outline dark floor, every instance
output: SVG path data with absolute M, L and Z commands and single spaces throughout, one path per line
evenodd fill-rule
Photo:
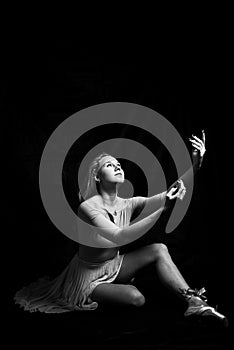
M 56 347 L 65 340 L 65 345 L 75 344 L 78 349 L 143 349 L 155 349 L 159 350 L 164 349 L 182 349 L 221 349 L 219 350 L 233 349 L 230 342 L 232 339 L 232 323 L 231 321 L 228 328 L 223 328 L 219 322 L 202 323 L 189 321 L 183 316 L 185 305 L 171 295 L 161 287 L 155 294 L 154 288 L 150 289 L 143 286 L 138 285 L 139 288 L 144 289 L 144 293 L 146 298 L 146 302 L 144 306 L 140 308 L 115 307 L 101 306 L 96 311 L 74 312 L 63 314 L 43 314 L 38 312 L 32 313 L 26 312 L 16 306 L 12 303 L 8 306 L 7 313 L 7 322 L 5 322 L 6 330 L 3 335 L 7 335 L 8 343 L 17 341 L 17 344 L 26 348 L 34 348 L 31 338 L 35 344 L 41 342 L 48 345 L 49 341 Z M 220 312 L 224 312 L 230 319 L 230 312 L 227 300 L 222 300 L 219 309 Z

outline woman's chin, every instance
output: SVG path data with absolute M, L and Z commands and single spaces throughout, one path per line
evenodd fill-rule
M 120 185 L 124 183 L 124 179 L 118 179 L 118 181 L 115 181 L 117 182 L 115 183 Z

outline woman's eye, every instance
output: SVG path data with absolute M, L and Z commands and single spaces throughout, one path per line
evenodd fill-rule
M 121 165 L 119 164 L 113 165 L 115 164 L 110 163 L 106 165 L 106 167 L 110 167 L 108 166 L 115 167 L 113 166 L 121 168 Z

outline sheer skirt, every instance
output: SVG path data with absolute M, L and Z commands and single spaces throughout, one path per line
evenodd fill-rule
M 124 255 L 120 255 L 119 251 L 114 259 L 108 260 L 103 263 L 93 263 L 87 262 L 79 258 L 78 254 L 75 255 L 69 264 L 58 277 L 52 280 L 47 278 L 43 278 L 23 288 L 16 293 L 14 299 L 16 304 L 18 304 L 26 310 L 31 312 L 38 311 L 48 313 L 58 313 L 67 312 L 75 310 L 93 310 L 98 307 L 98 303 L 91 300 L 91 295 L 96 286 L 102 283 L 110 283 L 115 280 L 121 267 Z

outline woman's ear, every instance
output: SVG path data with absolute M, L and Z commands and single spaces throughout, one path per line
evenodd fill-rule
M 94 178 L 96 182 L 100 182 L 100 178 L 97 177 L 97 175 L 95 175 Z

